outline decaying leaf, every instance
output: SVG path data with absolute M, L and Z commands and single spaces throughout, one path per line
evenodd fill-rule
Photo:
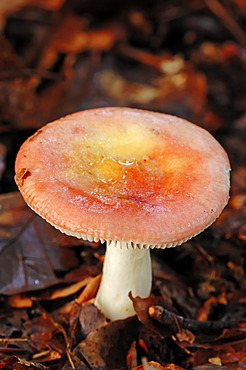
M 28 6 L 32 6 L 33 4 L 33 0 L 14 0 L 10 2 L 7 0 L 2 0 L 0 4 L 0 28 L 3 28 L 4 25 L 6 20 L 6 17 L 13 12 L 17 11 Z M 43 0 L 38 0 L 36 1 L 35 2 L 35 6 L 51 11 L 55 11 L 59 9 L 63 4 L 65 0 L 51 0 L 47 1 Z
M 68 248 L 60 248 L 60 245 L 65 244 L 73 246 L 81 244 L 78 240 L 62 234 L 33 213 L 27 206 L 22 199 L 18 192 L 0 196 L 0 202 L 1 206 L 0 213 L 0 283 L 0 293 L 10 295 L 26 291 L 39 290 L 59 283 L 63 281 L 56 276 L 55 271 L 65 271 L 72 267 L 76 267 L 77 261 L 73 250 Z
M 133 368 L 130 370 L 181 370 L 181 368 L 180 367 L 173 364 L 170 364 L 162 366 L 162 365 L 154 361 L 150 361 L 150 362 L 145 361 L 142 365 Z
M 30 72 L 23 62 L 15 55 L 10 43 L 2 36 L 0 36 L 0 48 L 2 51 L 0 55 L 0 65 L 1 69 L 0 74 L 0 101 L 1 119 L 15 127 L 38 127 L 38 122 L 42 121 L 42 115 L 39 109 L 37 96 L 34 90 L 34 80 L 30 74 Z
M 134 105 L 151 107 L 157 109 L 166 110 L 164 109 L 175 110 L 179 105 L 179 109 L 188 112 L 195 117 L 201 112 L 205 104 L 206 84 L 205 80 L 202 74 L 188 69 L 180 70 L 176 70 L 172 73 L 170 68 L 170 73 L 164 73 L 157 78 L 156 78 L 148 84 L 144 82 L 131 81 L 124 79 L 118 72 L 106 71 L 102 72 L 100 79 L 100 84 L 103 94 L 115 100 L 120 101 L 122 105 Z M 187 95 L 187 90 L 190 93 Z
M 75 348 L 74 353 L 75 356 L 95 370 L 104 369 L 124 369 L 126 365 L 126 358 L 127 352 L 131 344 L 137 333 L 138 323 L 135 317 L 124 320 L 120 320 L 111 322 L 107 325 L 90 332 L 84 341 L 83 341 Z M 100 347 L 100 351 L 98 351 L 98 346 Z
M 79 320 L 80 326 L 79 330 L 80 330 L 82 335 L 85 337 L 92 331 L 106 325 L 107 321 L 103 314 L 92 304 L 88 303 L 89 304 L 83 304 L 81 307 L 79 315 Z
M 83 291 L 79 296 L 77 299 L 77 304 L 81 304 L 95 297 L 97 291 L 101 280 L 101 274 L 91 279 L 90 280 Z
M 1 179 L 6 166 L 6 149 L 5 144 L 4 146 L 1 142 L 0 145 L 0 181 Z
M 33 300 L 30 298 L 20 294 L 17 294 L 9 296 L 7 302 L 9 306 L 17 308 L 22 308 L 27 307 L 25 308 L 32 307 L 33 303 Z
M 26 361 L 22 360 L 16 356 L 12 356 L 8 358 L 7 358 L 0 363 L 0 369 L 3 370 L 45 370 L 49 368 L 45 366 L 34 362 Z

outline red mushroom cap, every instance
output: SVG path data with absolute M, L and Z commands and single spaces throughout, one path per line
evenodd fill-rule
M 84 238 L 92 236 L 93 240 L 116 240 L 129 242 L 142 247 L 161 247 L 177 245 L 197 234 L 210 225 L 219 215 L 228 202 L 230 165 L 226 153 L 219 143 L 205 130 L 183 119 L 164 114 L 135 109 L 118 107 L 93 109 L 72 114 L 48 124 L 28 139 L 21 147 L 16 160 L 16 182 L 24 198 L 31 208 L 56 227 L 69 234 Z

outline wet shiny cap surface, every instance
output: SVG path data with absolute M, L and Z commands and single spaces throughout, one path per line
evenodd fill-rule
M 141 244 L 148 247 L 152 245 L 175 245 L 197 234 L 212 223 L 217 218 L 228 201 L 230 165 L 225 151 L 215 139 L 205 130 L 180 118 L 164 114 L 129 108 L 100 108 L 75 113 L 48 124 L 27 140 L 21 147 L 16 160 L 16 182 L 25 200 L 32 208 L 49 222 L 63 231 L 79 236 L 86 235 L 105 240 L 116 240 Z

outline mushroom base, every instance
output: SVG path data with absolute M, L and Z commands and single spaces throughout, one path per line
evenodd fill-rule
M 109 241 L 107 245 L 103 270 L 103 274 L 100 286 L 95 300 L 95 304 L 99 310 L 103 312 L 106 317 L 112 320 L 123 319 L 136 314 L 129 296 L 130 291 L 134 297 L 138 296 L 145 298 L 149 296 L 151 289 L 152 279 L 150 249 L 128 249 L 127 243 L 121 242 Z

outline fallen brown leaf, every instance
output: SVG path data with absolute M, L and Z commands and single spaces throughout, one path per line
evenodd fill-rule
M 82 305 L 80 310 L 79 317 L 79 321 L 81 334 L 85 337 L 91 332 L 94 330 L 104 326 L 107 324 L 107 321 L 103 314 L 92 304 L 91 303 L 87 303 Z
M 48 369 L 46 366 L 33 362 L 26 361 L 22 360 L 16 356 L 12 356 L 0 362 L 0 369 L 3 370 L 44 370 Z
M 154 361 L 151 361 L 147 362 L 147 361 L 143 363 L 143 365 L 138 366 L 131 369 L 132 370 L 181 370 L 181 368 L 180 367 L 173 364 L 170 364 L 162 366 L 162 365 Z
M 0 48 L 2 51 L 0 55 L 0 107 L 2 120 L 10 124 L 14 127 L 18 127 L 27 128 L 40 126 L 40 122 L 42 121 L 42 115 L 39 108 L 38 98 L 34 90 L 35 88 L 34 80 L 31 75 L 30 72 L 21 59 L 17 57 L 12 49 L 11 44 L 2 36 L 0 36 Z
M 125 369 L 126 363 L 126 355 L 131 344 L 137 333 L 138 323 L 135 317 L 132 317 L 125 320 L 114 321 L 105 326 L 103 326 L 89 333 L 85 340 L 84 340 L 77 346 L 73 352 L 73 355 L 81 359 L 82 363 L 85 363 L 95 370 L 104 369 Z M 97 350 L 100 346 L 100 351 Z
M 101 280 L 102 274 L 90 279 L 87 284 L 85 288 L 82 292 L 78 297 L 76 301 L 77 301 L 77 304 L 81 304 L 95 297 L 97 291 Z
M 162 326 L 158 324 L 156 320 L 154 320 L 150 313 L 153 306 L 160 304 L 164 304 L 162 298 L 158 297 L 150 296 L 147 298 L 136 297 L 132 297 L 132 295 L 130 292 L 129 296 L 133 303 L 134 308 L 137 314 L 138 319 L 140 320 L 147 329 L 160 336 L 169 336 L 175 334 L 180 329 L 176 321 L 171 319 L 166 322 L 167 325 Z M 171 311 L 170 314 L 171 316 Z
M 131 345 L 129 349 L 126 357 L 126 361 L 127 369 L 131 369 L 137 367 L 138 363 L 137 355 L 136 342 L 135 340 L 134 340 Z
M 213 308 L 213 304 L 218 303 L 225 304 L 227 303 L 224 296 L 222 295 L 223 296 L 215 297 L 211 297 L 203 303 L 203 304 L 198 311 L 196 319 L 199 321 L 204 321 L 208 320 L 209 317 Z
M 30 6 L 34 5 L 33 4 L 33 0 L 12 0 L 11 2 L 7 0 L 2 0 L 0 3 L 0 27 L 3 27 L 5 19 L 9 14 L 29 5 Z M 64 1 L 65 0 L 51 0 L 47 1 L 43 0 L 36 0 L 35 2 L 35 6 L 52 11 L 56 11 L 57 10 L 63 5 Z
M 52 299 L 56 299 L 64 297 L 67 297 L 74 294 L 75 293 L 79 292 L 78 291 L 86 286 L 90 280 L 90 278 L 89 277 L 85 277 L 85 278 L 78 282 L 67 287 L 55 290 L 51 292 L 49 299 L 52 300 Z M 45 299 L 49 298 L 47 296 L 46 295 Z
M 31 307 L 33 303 L 33 301 L 31 298 L 16 294 L 16 295 L 9 296 L 7 300 L 8 305 L 12 307 L 18 308 Z
M 1 283 L 0 288 L 0 293 L 11 295 L 27 291 L 45 289 L 43 288 L 57 284 L 62 281 L 56 276 L 55 271 L 65 271 L 73 266 L 75 267 L 78 262 L 72 249 L 66 248 L 60 248 L 60 245 L 65 245 L 65 240 L 68 245 L 78 245 L 80 242 L 74 238 L 62 234 L 33 213 L 27 206 L 22 199 L 18 192 L 0 196 L 0 237 L 0 279 Z
M 177 109 L 178 104 L 185 110 L 195 117 L 200 114 L 204 106 L 206 99 L 206 82 L 202 74 L 189 69 L 172 74 L 163 74 L 148 84 L 135 81 L 130 81 L 125 79 L 119 73 L 112 71 L 102 71 L 100 78 L 100 86 L 103 94 L 113 99 L 118 101 L 123 105 L 134 105 L 149 107 L 164 110 L 168 107 L 171 109 Z M 187 95 L 187 90 L 190 93 Z

